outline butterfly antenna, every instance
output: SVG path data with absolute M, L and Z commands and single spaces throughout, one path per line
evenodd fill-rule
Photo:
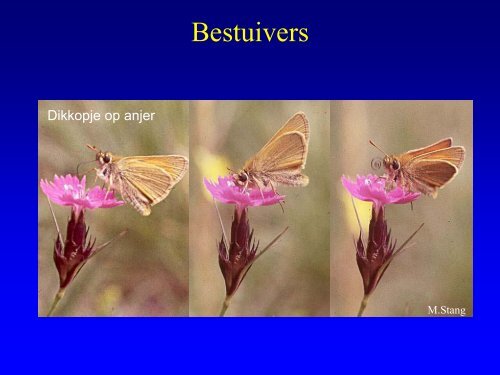
M 369 143 L 384 154 L 386 156 L 388 156 L 388 154 L 375 144 L 373 141 L 369 140 Z
M 80 166 L 90 163 L 94 162 L 96 160 L 90 160 L 92 161 L 82 162 L 77 165 L 76 172 L 77 176 L 80 176 L 79 170 Z M 87 173 L 93 169 L 94 168 L 90 169 L 84 172 L 83 175 Z
M 97 146 L 93 146 L 89 144 L 88 144 L 85 146 L 92 150 L 96 152 L 100 151 L 95 147 Z

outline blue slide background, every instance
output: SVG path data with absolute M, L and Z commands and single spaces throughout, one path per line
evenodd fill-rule
M 139 373 L 217 370 L 223 372 L 308 370 L 333 372 L 356 371 L 409 372 L 463 371 L 493 364 L 498 354 L 497 284 L 498 278 L 496 187 L 497 155 L 499 91 L 499 9 L 495 2 L 463 2 L 426 1 L 332 2 L 306 1 L 301 4 L 280 1 L 220 2 L 92 2 L 2 3 L 0 28 L 2 41 L 1 104 L 3 175 L 1 305 L 2 373 L 30 371 L 54 373 L 141 371 Z M 37 99 L 203 99 L 474 99 L 474 318 L 411 319 L 299 318 L 266 319 L 41 319 L 37 318 Z M 263 25 L 309 27 L 309 43 L 215 44 L 192 44 L 192 21 L 203 21 L 217 26 L 253 25 L 259 20 Z

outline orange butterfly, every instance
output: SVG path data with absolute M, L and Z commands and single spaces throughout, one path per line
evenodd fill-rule
M 306 116 L 303 112 L 298 112 L 291 117 L 274 135 L 262 148 L 262 149 L 245 163 L 243 169 L 233 175 L 236 182 L 242 186 L 256 186 L 260 189 L 269 185 L 274 189 L 274 184 L 279 184 L 293 186 L 306 186 L 309 181 L 308 177 L 302 174 L 301 171 L 305 166 L 308 150 L 308 145 L 310 133 L 309 126 Z
M 99 168 L 96 168 L 97 176 L 104 180 L 107 184 L 109 189 L 114 189 L 119 191 L 124 200 L 131 204 L 138 212 L 145 216 L 151 214 L 151 207 L 165 199 L 169 194 L 171 190 L 183 177 L 188 169 L 188 160 L 185 156 L 177 155 L 139 156 L 122 157 L 114 155 L 110 152 L 99 151 L 95 146 L 86 145 L 91 149 L 96 151 L 96 160 L 99 164 Z
M 465 148 L 461 146 L 452 146 L 452 138 L 446 138 L 431 145 L 421 148 L 413 150 L 397 155 L 389 155 L 383 151 L 371 141 L 369 142 L 386 155 L 382 161 L 388 175 L 385 189 L 390 190 L 397 184 L 401 186 L 409 191 L 422 193 L 436 198 L 438 193 L 438 189 L 443 187 L 454 178 L 462 166 L 465 156 Z

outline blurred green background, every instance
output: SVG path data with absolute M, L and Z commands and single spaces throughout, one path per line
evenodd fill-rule
M 111 209 L 89 210 L 85 216 L 91 235 L 97 237 L 97 244 L 103 243 L 127 228 L 129 233 L 118 239 L 88 262 L 68 288 L 54 315 L 69 316 L 186 316 L 188 312 L 188 205 L 189 177 L 187 173 L 164 201 L 154 206 L 150 217 L 143 217 L 128 205 Z M 184 101 L 39 101 L 39 179 L 52 180 L 54 175 L 75 174 L 77 163 L 94 160 L 95 154 L 84 146 L 88 143 L 121 156 L 176 154 L 188 156 L 188 103 Z M 39 187 L 39 227 L 38 277 L 39 315 L 45 315 L 58 288 L 58 276 L 52 257 L 56 231 L 45 196 Z M 69 109 L 75 111 L 122 112 L 144 111 L 156 112 L 155 121 L 140 124 L 123 121 L 114 124 L 104 121 L 93 124 L 84 124 L 67 121 L 47 121 L 48 109 Z M 53 205 L 58 222 L 64 233 L 70 208 Z M 92 170 L 87 175 L 87 186 L 94 186 L 95 174 Z M 95 164 L 87 164 L 80 170 L 89 170 Z
M 331 175 L 332 179 L 331 276 L 331 313 L 335 316 L 351 316 L 356 314 L 363 295 L 362 281 L 356 263 L 353 239 L 360 234 L 350 197 L 341 184 L 340 178 L 344 174 L 353 178 L 358 174 L 383 174 L 383 169 L 375 171 L 371 167 L 372 159 L 384 156 L 367 142 L 371 139 L 388 154 L 396 154 L 428 145 L 448 136 L 454 137 L 454 144 L 465 146 L 466 156 L 463 167 L 454 180 L 440 191 L 437 198 L 423 197 L 413 203 L 413 212 L 409 205 L 393 205 L 386 208 L 386 218 L 394 236 L 400 244 L 407 239 L 422 222 L 426 224 L 413 240 L 415 246 L 395 258 L 369 301 L 365 316 L 428 316 L 428 306 L 441 306 L 465 308 L 468 316 L 472 314 L 472 101 L 332 101 L 331 106 Z M 361 216 L 366 234 L 370 215 L 370 204 L 355 200 L 356 206 Z
M 233 299 L 226 316 L 329 316 L 329 203 L 330 196 L 329 181 L 329 101 L 193 101 L 190 108 L 191 128 L 190 145 L 191 169 L 190 204 L 190 311 L 193 316 L 217 315 L 225 295 L 224 281 L 218 265 L 217 241 L 221 239 L 221 230 L 213 203 L 203 184 L 203 176 L 215 180 L 217 176 L 228 174 L 227 167 L 237 170 L 268 141 L 273 134 L 296 112 L 304 111 L 310 123 L 311 133 L 307 163 L 303 173 L 311 177 L 308 187 L 278 187 L 278 191 L 286 196 L 283 213 L 279 205 L 249 208 L 250 225 L 255 229 L 255 236 L 263 248 L 288 225 L 290 229 L 269 251 L 254 264 Z M 218 203 L 227 233 L 232 220 L 233 206 Z

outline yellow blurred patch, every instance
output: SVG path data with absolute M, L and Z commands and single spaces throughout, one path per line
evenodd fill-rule
M 116 307 L 119 303 L 122 297 L 122 291 L 120 287 L 116 285 L 110 285 L 105 288 L 98 296 L 97 301 L 97 311 L 99 315 L 112 315 Z
M 343 189 L 342 194 L 342 200 L 345 211 L 345 216 L 347 219 L 348 226 L 352 233 L 356 234 L 356 237 L 359 233 L 359 225 L 357 220 L 356 215 L 352 202 L 351 196 L 348 192 Z M 359 217 L 364 233 L 367 233 L 371 216 L 372 203 L 370 202 L 363 201 L 353 198 Z
M 224 156 L 212 153 L 208 150 L 200 146 L 194 151 L 195 161 L 196 165 L 200 171 L 202 176 L 212 181 L 217 181 L 218 176 L 224 176 L 228 174 L 229 161 Z M 204 187 L 203 193 L 207 200 L 212 201 L 212 197 L 208 191 Z

